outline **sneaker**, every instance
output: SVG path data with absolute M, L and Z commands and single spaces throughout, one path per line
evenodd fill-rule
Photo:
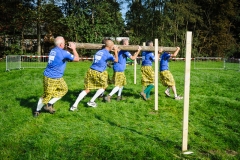
M 111 96 L 107 95 L 109 96 L 106 96 L 105 99 L 104 97 L 105 101 L 110 102 L 111 100 Z
M 122 96 L 117 96 L 117 101 L 118 101 L 122 100 Z
M 184 98 L 180 96 L 178 96 L 174 98 L 176 99 L 174 100 L 180 100 Z
M 121 96 L 117 96 L 117 101 L 124 100 L 126 100 L 126 98 L 124 98 Z
M 71 106 L 70 109 L 70 111 L 75 111 L 76 110 L 77 111 L 78 110 L 77 107 Z
M 146 100 L 147 100 L 146 95 L 144 92 L 141 92 L 140 94 L 143 99 Z
M 169 97 L 170 97 L 170 94 L 168 90 L 166 90 L 165 93 L 166 96 Z
M 40 111 L 35 111 L 33 116 L 36 117 L 38 117 L 40 113 Z
M 53 104 L 49 104 L 49 102 L 44 108 L 45 110 L 52 114 L 55 113 L 55 109 L 53 108 Z
M 97 107 L 97 104 L 94 102 L 87 102 L 87 105 L 93 107 Z

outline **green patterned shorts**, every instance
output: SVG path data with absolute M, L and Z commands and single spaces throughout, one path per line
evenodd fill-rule
M 162 83 L 163 86 L 174 86 L 175 85 L 175 81 L 173 77 L 173 76 L 169 70 L 164 70 L 166 71 L 161 71 L 160 74 L 160 79 Z
M 152 66 L 142 66 L 141 69 L 142 77 L 141 82 L 143 86 L 147 86 L 151 84 L 154 84 L 154 77 L 155 79 L 154 74 L 154 72 Z
M 108 87 L 108 75 L 107 71 L 101 72 L 94 70 L 90 68 L 88 71 L 84 80 L 84 85 L 85 89 L 98 89 L 102 88 L 104 89 Z
M 43 79 L 44 93 L 42 97 L 43 97 L 43 103 L 46 104 L 50 101 L 51 98 L 60 98 L 64 96 L 67 92 L 68 91 L 68 87 L 66 83 L 63 78 L 54 79 L 46 77 L 45 75 Z

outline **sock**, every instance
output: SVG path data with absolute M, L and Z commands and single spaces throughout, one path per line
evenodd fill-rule
M 60 99 L 62 98 L 53 98 L 47 103 L 53 104 Z
M 79 102 L 88 94 L 84 91 L 86 90 L 83 90 L 79 95 L 74 104 L 72 105 L 75 107 L 77 107 Z
M 123 85 L 120 89 L 119 87 L 118 96 L 122 96 L 121 95 L 123 89 Z
M 42 103 L 43 98 L 39 98 L 39 101 L 38 102 L 36 111 L 40 111 L 41 109 L 44 105 L 44 103 Z
M 147 85 L 149 86 L 145 89 L 144 93 L 146 93 L 146 97 L 149 98 L 150 96 L 151 89 L 155 86 L 153 85 Z
M 170 93 L 170 88 L 169 86 L 166 90 Z
M 146 89 L 145 88 L 144 92 L 146 95 L 149 91 L 150 90 L 153 88 L 153 85 L 148 85 Z
M 104 92 L 104 89 L 102 88 L 100 89 L 97 90 L 97 91 L 90 101 L 90 102 L 94 102 L 96 99 L 97 98 Z
M 118 90 L 119 92 L 119 87 L 117 86 L 115 86 L 112 91 L 111 91 L 109 95 L 111 96 L 117 92 Z
M 104 92 L 106 91 L 104 91 L 99 95 L 103 97 L 104 96 Z

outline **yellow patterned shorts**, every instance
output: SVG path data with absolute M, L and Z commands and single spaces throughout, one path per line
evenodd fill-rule
M 125 76 L 124 72 L 114 72 L 112 79 L 113 82 L 115 86 L 117 86 L 121 87 L 126 85 L 127 84 L 126 80 L 126 76 Z
M 49 102 L 51 98 L 60 98 L 64 96 L 67 92 L 68 91 L 68 87 L 66 83 L 63 78 L 54 79 L 46 77 L 45 75 L 43 79 L 44 90 L 43 99 L 43 103 L 46 104 Z
M 154 74 L 154 72 L 152 66 L 142 66 L 141 69 L 142 77 L 141 82 L 143 86 L 147 86 L 151 84 L 154 84 L 154 77 L 155 79 Z
M 160 74 L 160 79 L 162 83 L 163 86 L 174 86 L 175 85 L 175 81 L 173 77 L 173 76 L 169 70 L 164 70 L 166 71 L 161 71 Z
M 84 80 L 84 85 L 85 89 L 97 89 L 104 88 L 104 89 L 108 87 L 108 73 L 107 71 L 101 72 L 94 70 L 90 68 L 88 71 Z

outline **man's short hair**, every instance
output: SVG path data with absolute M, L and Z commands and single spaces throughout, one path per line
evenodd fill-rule
M 122 45 L 124 45 L 125 42 L 129 41 L 129 40 L 125 38 L 121 40 L 120 43 Z
M 54 39 L 54 43 L 57 47 L 58 46 L 62 43 L 64 43 L 64 38 L 61 36 L 59 36 Z
M 154 42 L 150 40 L 146 42 L 146 46 L 149 46 L 151 42 L 152 43 Z

